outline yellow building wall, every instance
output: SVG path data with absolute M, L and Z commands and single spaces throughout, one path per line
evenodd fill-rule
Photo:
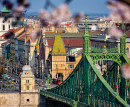
M 56 55 L 52 55 L 52 78 L 56 78 L 57 70 L 58 67 L 58 73 L 63 73 L 65 69 L 66 59 L 66 55 L 59 55 L 61 56 Z
M 55 56 L 57 55 L 54 56 L 53 54 L 52 59 L 52 78 L 56 78 L 56 74 L 58 73 L 62 73 L 63 75 L 63 79 L 65 79 L 65 75 L 66 73 L 66 78 L 72 73 L 73 69 L 73 68 L 69 68 L 68 69 L 69 65 L 74 65 L 74 68 L 75 68 L 81 59 L 82 57 L 82 55 L 77 56 L 76 58 L 76 62 L 66 62 L 66 56 L 61 55 L 63 56 Z M 66 66 L 66 71 L 65 69 Z

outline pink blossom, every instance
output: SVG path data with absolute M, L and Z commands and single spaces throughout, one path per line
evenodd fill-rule
M 16 9 L 16 11 L 20 12 L 24 11 L 24 6 L 22 5 L 18 5 Z
M 122 65 L 121 69 L 122 71 L 122 76 L 127 79 L 130 79 L 130 64 L 129 63 L 125 63 L 127 64 Z
M 28 0 L 24 0 L 23 3 L 24 6 L 27 7 L 29 6 L 29 4 Z
M 125 12 L 124 13 L 124 21 L 129 22 L 130 20 L 130 10 Z
M 45 10 L 42 9 L 42 11 L 41 9 L 39 13 L 39 17 L 41 20 L 45 19 L 43 20 L 48 20 L 50 18 L 50 14 Z
M 61 19 L 59 13 L 60 15 L 60 10 L 58 9 L 54 9 L 50 14 L 50 16 L 51 20 L 50 18 L 51 22 L 56 23 L 57 22 L 61 22 Z
M 122 17 L 118 12 L 115 12 L 111 13 L 109 17 L 113 20 L 116 21 L 122 21 Z
M 115 27 L 113 27 L 109 29 L 109 34 L 113 37 L 117 38 L 121 38 L 123 36 L 123 32 Z
M 63 22 L 64 21 L 69 20 L 71 17 L 71 13 L 69 9 L 67 4 L 64 4 L 59 7 L 60 12 L 60 16 Z
M 54 9 L 50 14 L 51 20 L 51 22 L 56 23 L 58 23 L 69 20 L 71 17 L 71 13 L 69 9 L 67 4 L 64 4 L 62 5 L 58 8 Z
M 119 2 L 115 1 L 108 1 L 108 8 L 110 8 L 110 9 L 115 11 L 119 8 L 117 8 Z
M 31 37 L 33 41 L 34 39 L 34 41 L 39 38 L 40 34 L 40 30 L 36 29 L 31 32 Z
M 120 2 L 118 2 L 118 7 L 117 5 L 119 11 L 120 10 L 122 12 L 130 11 L 130 9 L 128 5 L 124 3 Z

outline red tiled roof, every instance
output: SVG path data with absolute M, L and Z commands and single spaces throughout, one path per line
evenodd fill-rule
M 14 31 L 16 29 L 9 29 L 7 33 L 5 33 L 1 36 L 0 37 L 5 37 L 6 34 L 11 31 Z
M 19 27 L 16 29 L 9 29 L 7 33 L 6 33 L 1 36 L 0 37 L 5 37 L 5 36 L 8 32 L 13 31 L 13 33 L 15 33 L 23 28 L 24 27 Z
M 63 39 L 62 39 L 65 47 L 69 47 L 67 46 L 74 47 L 83 47 L 83 39 L 81 38 L 65 38 Z M 48 39 L 47 40 L 48 44 L 51 48 L 53 45 L 54 39 L 50 38 Z M 89 41 L 89 46 L 91 46 L 91 41 Z
M 69 24 L 65 24 L 65 26 L 69 26 L 73 23 L 67 23 Z
M 70 46 L 74 47 L 77 46 L 75 47 L 79 47 L 83 46 L 83 39 L 81 38 L 76 39 L 78 38 L 74 39 L 76 38 L 71 38 L 69 39 L 63 39 L 63 41 L 66 47 L 70 45 Z
M 23 28 L 24 27 L 19 27 L 12 32 L 15 33 Z
M 24 40 L 25 40 L 26 36 L 30 34 L 25 34 L 19 37 L 17 37 L 17 39 Z

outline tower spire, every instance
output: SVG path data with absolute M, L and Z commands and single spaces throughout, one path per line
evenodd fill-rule
M 122 28 L 124 32 L 124 33 L 121 39 L 120 40 L 120 53 L 125 54 L 126 54 L 126 39 L 127 35 L 125 33 L 125 26 L 123 20 L 122 22 Z
M 84 15 L 86 16 L 85 23 L 85 29 L 83 37 L 84 41 L 84 46 L 83 49 L 84 47 L 83 51 L 84 56 L 85 55 L 89 54 L 89 40 L 90 36 L 88 31 L 87 18 L 88 15 Z

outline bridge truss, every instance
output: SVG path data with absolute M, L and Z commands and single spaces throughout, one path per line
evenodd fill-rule
M 40 90 L 40 94 L 44 95 L 45 96 L 68 104 L 74 107 L 84 107 L 88 106 L 101 107 L 130 107 L 130 80 L 128 80 L 122 77 L 121 69 L 122 64 L 127 63 L 129 63 L 129 59 L 126 55 L 126 44 L 125 39 L 126 41 L 126 37 L 125 33 L 121 39 L 120 46 L 120 53 L 119 53 L 111 51 L 109 50 L 108 52 L 106 46 L 102 49 L 107 51 L 104 54 L 103 51 L 101 51 L 97 53 L 91 53 L 89 49 L 89 39 L 90 37 L 88 33 L 87 24 L 87 18 L 86 20 L 85 29 L 85 33 L 83 37 L 84 39 L 84 50 L 83 55 L 80 61 L 76 67 L 66 80 L 61 84 L 54 88 L 45 90 Z M 101 60 L 109 60 L 114 61 L 113 65 L 102 75 L 101 74 L 98 70 L 95 65 L 95 62 Z

